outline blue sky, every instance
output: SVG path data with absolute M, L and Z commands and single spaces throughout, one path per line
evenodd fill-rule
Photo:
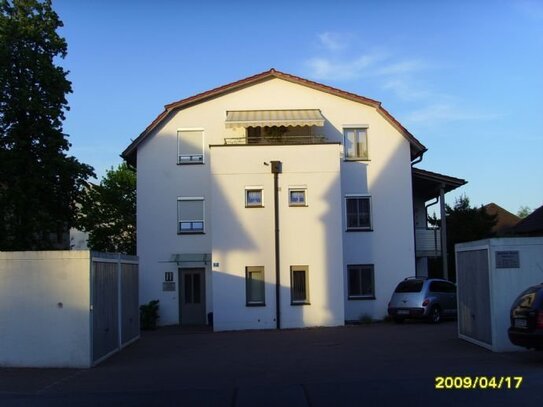
M 452 205 L 459 194 L 466 194 L 474 206 L 494 202 L 515 214 L 521 206 L 539 207 L 543 201 L 543 0 L 501 1 L 274 1 L 186 1 L 160 0 L 92 1 L 54 0 L 54 7 L 65 25 L 61 32 L 68 42 L 68 57 L 60 63 L 69 70 L 74 92 L 69 98 L 70 108 L 64 126 L 72 144 L 70 153 L 95 168 L 99 179 L 105 174 L 105 170 L 122 162 L 119 155 L 163 109 L 165 104 L 272 68 L 378 100 L 429 149 L 419 167 L 468 180 L 468 185 L 448 195 L 447 202 Z

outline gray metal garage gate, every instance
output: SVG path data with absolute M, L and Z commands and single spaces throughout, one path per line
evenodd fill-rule
M 139 338 L 139 311 L 138 288 L 138 262 L 137 257 L 114 254 L 92 252 L 91 279 L 92 343 L 92 360 L 95 364 Z

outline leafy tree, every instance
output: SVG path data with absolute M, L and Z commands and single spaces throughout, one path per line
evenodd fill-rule
M 521 218 L 524 218 L 531 214 L 533 212 L 532 209 L 527 206 L 521 206 L 518 212 L 517 211 L 517 216 Z
M 63 25 L 51 5 L 51 0 L 0 0 L 0 250 L 32 250 L 58 248 L 62 236 L 74 222 L 77 209 L 76 202 L 83 189 L 86 179 L 94 175 L 91 167 L 66 154 L 70 146 L 61 126 L 68 108 L 66 95 L 71 92 L 71 83 L 67 79 L 67 72 L 54 63 L 55 58 L 65 58 L 67 51 L 66 41 L 55 32 Z
M 134 170 L 125 163 L 115 168 L 109 169 L 99 185 L 94 185 L 89 187 L 81 202 L 81 208 L 78 220 L 78 227 L 85 231 L 89 232 L 88 246 L 94 250 L 110 252 L 119 252 L 127 254 L 136 254 L 136 175 Z
M 469 198 L 464 195 L 457 199 L 453 208 L 447 205 L 446 206 L 447 239 L 449 278 L 455 281 L 455 256 L 454 252 L 455 244 L 465 242 L 477 240 L 490 237 L 492 228 L 496 223 L 497 215 L 489 215 L 483 207 L 478 208 L 470 206 Z

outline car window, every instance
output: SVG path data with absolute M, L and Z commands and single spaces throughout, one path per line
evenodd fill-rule
M 397 293 L 412 293 L 421 292 L 423 284 L 423 280 L 405 280 L 398 284 L 398 285 L 395 291 Z
M 456 293 L 456 285 L 455 285 L 451 283 L 444 283 L 446 287 L 446 292 L 451 293 Z
M 442 281 L 433 281 L 430 283 L 429 290 L 430 292 L 443 293 L 455 293 L 456 291 L 456 286 L 453 284 L 448 282 Z
M 446 293 L 450 292 L 450 290 L 447 283 L 442 281 L 435 281 L 431 283 L 429 288 L 430 292 Z

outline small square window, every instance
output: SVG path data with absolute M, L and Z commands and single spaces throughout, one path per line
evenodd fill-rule
M 306 190 L 304 189 L 289 189 L 289 206 L 307 206 L 306 194 Z
M 264 271 L 264 266 L 247 266 L 246 269 L 246 306 L 265 306 L 265 294 Z
M 291 305 L 309 305 L 309 296 L 308 273 L 308 266 L 291 266 Z
M 348 299 L 375 299 L 374 274 L 374 269 L 373 265 L 347 265 L 348 273 Z
M 262 189 L 246 189 L 245 192 L 245 203 L 246 207 L 263 207 L 263 193 Z

